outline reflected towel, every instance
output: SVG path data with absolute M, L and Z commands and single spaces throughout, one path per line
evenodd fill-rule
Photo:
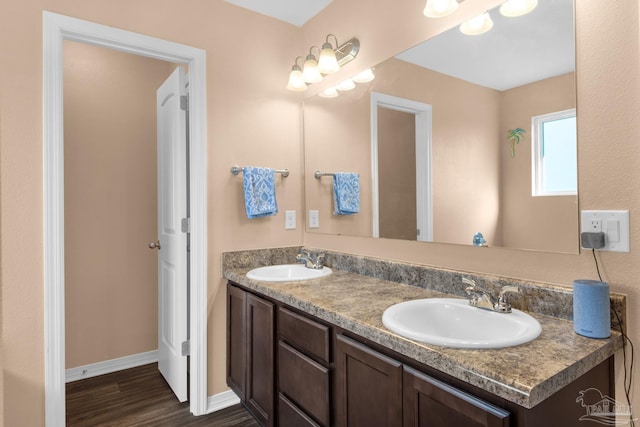
M 248 167 L 243 167 L 245 207 L 248 218 L 256 218 L 275 215 L 278 211 L 275 193 L 275 170 L 270 168 Z
M 360 197 L 359 174 L 347 172 L 336 172 L 334 178 L 334 215 L 351 215 L 359 212 Z

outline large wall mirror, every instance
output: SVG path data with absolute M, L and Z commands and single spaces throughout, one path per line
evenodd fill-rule
M 471 245 L 477 232 L 483 233 L 486 246 L 569 253 L 578 253 L 578 212 L 575 116 L 576 101 L 574 19 L 573 0 L 539 0 L 537 8 L 525 16 L 506 18 L 497 9 L 488 11 L 494 26 L 482 35 L 464 35 L 457 26 L 377 65 L 374 69 L 375 79 L 331 98 L 312 96 L 304 100 L 305 187 L 306 210 L 318 211 L 318 222 L 307 228 L 308 232 Z M 333 178 L 329 175 L 314 177 L 315 173 L 356 172 L 360 177 L 360 211 L 354 215 L 334 215 Z M 540 176 L 551 183 L 552 169 L 567 177 L 569 188 L 539 190 Z M 509 135 L 521 137 L 517 143 L 509 139 Z M 558 126 L 565 130 L 552 133 Z

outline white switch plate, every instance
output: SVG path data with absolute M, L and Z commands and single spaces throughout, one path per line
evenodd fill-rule
M 308 213 L 308 226 L 310 229 L 313 228 L 319 228 L 319 211 L 317 210 L 309 210 Z
M 285 229 L 295 229 L 296 227 L 296 211 L 294 210 L 288 210 L 286 211 L 285 212 Z
M 629 210 L 581 210 L 581 232 L 593 232 L 602 231 L 605 235 L 605 247 L 596 250 L 602 251 L 630 252 L 629 239 Z

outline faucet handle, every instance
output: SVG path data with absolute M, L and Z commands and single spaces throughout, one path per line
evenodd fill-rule
M 508 313 L 512 312 L 512 308 L 508 300 L 508 293 L 520 293 L 520 288 L 516 286 L 505 286 L 501 288 L 499 294 L 498 301 L 496 305 L 496 311 Z

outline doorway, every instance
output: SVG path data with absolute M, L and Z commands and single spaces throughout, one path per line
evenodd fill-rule
M 190 410 L 195 416 L 207 413 L 207 355 L 206 351 L 207 303 L 207 201 L 206 180 L 207 170 L 206 157 L 206 91 L 205 54 L 203 50 L 48 12 L 43 12 L 43 76 L 44 228 L 45 359 L 45 398 L 47 426 L 65 426 L 65 378 L 64 233 L 64 149 L 62 87 L 62 57 L 64 40 L 76 41 L 188 66 L 190 109 L 189 133 L 190 137 L 189 174 L 191 197 L 189 204 L 191 218 L 189 226 L 191 231 L 189 276 L 191 280 L 190 319 Z
M 371 141 L 372 175 L 373 237 L 407 238 L 411 240 L 426 241 L 433 241 L 432 158 L 432 106 L 412 100 L 380 93 L 371 92 Z M 380 121 L 378 118 L 380 109 L 393 111 L 407 114 L 411 117 L 410 124 L 413 128 L 412 132 L 414 136 L 412 143 L 416 148 L 408 154 L 406 163 L 410 162 L 409 169 L 415 171 L 410 178 L 415 181 L 415 186 L 411 186 L 412 192 L 415 191 L 415 196 L 410 205 L 415 211 L 415 234 L 406 232 L 402 235 L 381 235 L 381 225 L 384 220 L 381 208 L 382 204 L 398 207 L 398 200 L 384 200 L 384 188 L 380 186 L 383 181 L 395 181 L 395 187 L 401 186 L 402 182 L 398 180 L 399 173 L 396 169 L 403 165 L 390 165 L 386 170 L 380 159 L 384 155 L 381 138 L 387 135 L 391 135 L 391 140 L 386 143 L 392 145 L 388 150 L 396 157 L 400 148 L 393 145 L 400 132 L 396 130 L 384 131 L 379 130 Z M 386 194 L 399 194 L 399 190 L 392 185 Z M 387 221 L 400 223 L 407 220 L 402 219 Z M 406 235 L 411 234 L 415 238 L 410 238 Z M 407 122 L 403 117 L 400 122 Z M 393 121 L 398 124 L 398 119 Z

